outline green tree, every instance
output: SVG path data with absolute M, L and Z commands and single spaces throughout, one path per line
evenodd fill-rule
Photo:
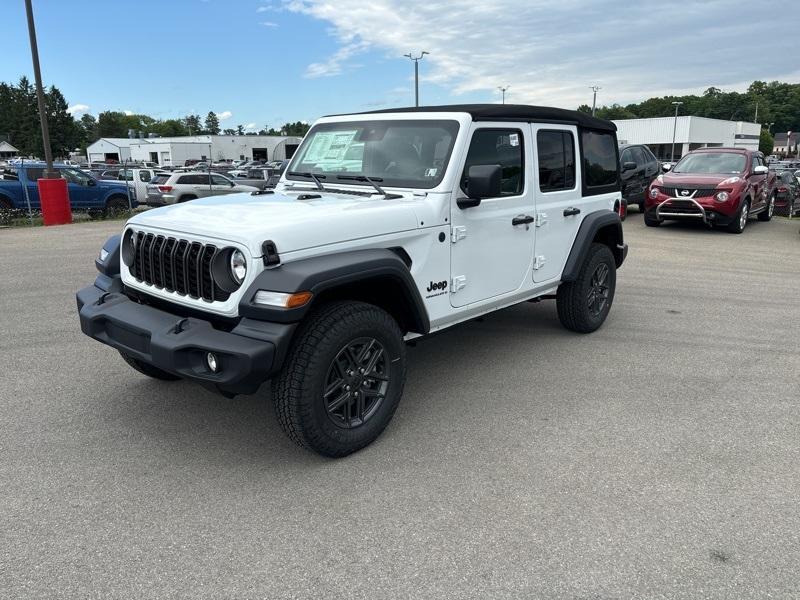
M 759 150 L 766 155 L 772 154 L 774 146 L 774 140 L 773 136 L 769 133 L 767 129 L 762 128 L 760 133 Z
M 236 126 L 236 135 L 244 135 L 244 127 L 240 124 Z
M 209 111 L 205 119 L 205 128 L 206 132 L 212 135 L 217 135 L 220 133 L 220 129 L 219 120 L 217 116 L 213 111 Z
M 189 132 L 189 135 L 199 135 L 202 131 L 200 116 L 198 115 L 189 115 L 184 118 L 184 123 Z

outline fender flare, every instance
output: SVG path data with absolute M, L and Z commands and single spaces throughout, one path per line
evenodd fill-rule
M 245 292 L 239 305 L 239 316 L 261 320 L 287 323 L 300 321 L 314 305 L 314 301 L 320 294 L 350 284 L 372 280 L 389 279 L 398 285 L 411 317 L 413 331 L 422 334 L 430 332 L 430 319 L 417 286 L 406 264 L 398 254 L 384 247 L 322 255 L 286 263 L 261 272 Z M 286 293 L 309 291 L 315 295 L 309 304 L 294 309 L 286 309 L 255 304 L 253 300 L 258 289 Z
M 624 243 L 622 224 L 619 215 L 612 211 L 600 210 L 589 214 L 584 218 L 580 226 L 564 268 L 561 279 L 565 282 L 573 281 L 577 278 L 579 271 L 587 256 L 591 245 L 600 233 L 604 234 L 602 239 L 609 247 L 614 255 L 617 268 L 621 267 L 627 253 L 627 247 Z

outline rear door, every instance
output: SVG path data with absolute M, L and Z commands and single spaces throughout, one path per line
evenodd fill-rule
M 534 199 L 530 165 L 532 161 L 529 123 L 505 123 L 497 125 L 486 123 L 475 123 L 472 128 L 470 145 L 463 166 L 460 188 L 453 196 L 451 211 L 451 280 L 430 281 L 428 293 L 449 292 L 452 307 L 460 307 L 514 291 L 524 285 L 530 268 L 534 234 Z M 482 199 L 478 206 L 462 209 L 457 206 L 457 198 L 464 197 L 468 170 L 471 165 L 501 165 L 501 196 Z
M 533 280 L 538 283 L 559 278 L 582 219 L 581 176 L 576 157 L 578 145 L 576 126 L 549 124 L 533 124 L 535 145 L 537 181 L 535 187 L 537 222 L 535 243 Z

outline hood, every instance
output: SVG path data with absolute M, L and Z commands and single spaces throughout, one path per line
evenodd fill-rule
M 191 238 L 192 234 L 245 245 L 254 257 L 262 256 L 262 242 L 272 239 L 280 254 L 344 241 L 415 229 L 420 225 L 414 207 L 419 200 L 406 193 L 401 199 L 387 200 L 380 197 L 364 197 L 322 193 L 321 197 L 307 200 L 299 200 L 297 192 L 258 195 L 236 194 L 210 197 L 144 211 L 131 218 L 128 224 L 160 229 L 171 234 Z M 310 190 L 306 194 L 317 194 Z
M 663 174 L 663 185 L 670 187 L 679 187 L 684 186 L 713 188 L 723 181 L 730 178 L 738 176 L 743 179 L 743 175 L 731 174 L 717 174 L 695 173 L 678 173 L 668 172 Z

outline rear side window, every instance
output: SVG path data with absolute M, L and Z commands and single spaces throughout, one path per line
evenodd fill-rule
M 158 185 L 166 183 L 167 181 L 170 177 L 170 175 L 155 175 L 150 181 L 151 184 Z
M 474 165 L 500 165 L 502 170 L 501 179 L 501 196 L 513 196 L 520 195 L 524 187 L 523 154 L 523 136 L 521 131 L 517 129 L 479 129 L 473 134 L 466 160 L 461 185 L 462 189 L 466 188 L 467 175 L 470 167 Z
M 209 185 L 209 180 L 208 175 L 199 175 L 195 174 L 193 175 L 186 175 L 182 176 L 178 179 L 177 184 L 203 185 L 202 184 Z
M 618 184 L 617 148 L 615 136 L 610 133 L 588 130 L 583 130 L 581 134 L 581 139 L 584 177 L 584 184 L 588 195 L 615 191 Z
M 151 179 L 150 172 L 145 170 L 140 170 L 139 173 L 139 178 L 141 182 L 145 182 L 146 183 L 151 181 Z
M 572 134 L 567 131 L 554 131 L 542 130 L 537 133 L 537 147 L 539 166 L 539 187 L 542 192 L 546 192 L 570 189 L 575 188 L 575 161 L 574 142 Z

